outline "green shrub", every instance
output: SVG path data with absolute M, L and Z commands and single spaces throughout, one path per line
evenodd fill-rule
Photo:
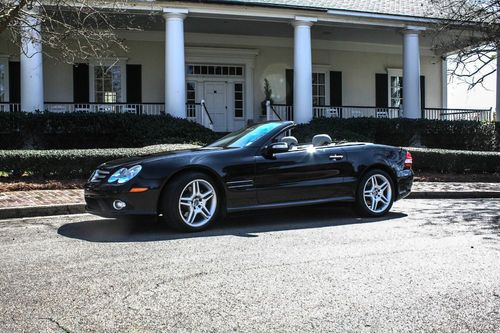
M 173 143 L 199 143 L 203 144 L 211 142 L 220 136 L 209 129 L 190 121 L 169 116 L 144 116 L 132 114 L 94 113 L 18 113 L 0 112 L 0 139 L 0 149 L 18 149 L 23 148 L 46 149 L 76 149 L 99 148 L 135 147 L 158 144 Z
M 311 141 L 313 134 L 324 133 L 329 134 L 336 141 L 346 140 L 357 141 L 363 141 L 400 146 L 409 146 L 419 143 L 425 147 L 434 148 L 491 151 L 499 148 L 495 142 L 495 124 L 491 123 L 467 121 L 447 121 L 418 119 L 388 119 L 366 118 L 350 118 L 346 119 L 334 118 L 315 118 L 309 124 L 299 125 L 294 134 L 298 137 L 299 142 Z
M 181 145 L 163 145 L 140 148 L 78 150 L 0 150 L 0 174 L 6 174 L 10 177 L 15 178 L 23 177 L 51 179 L 87 178 L 98 165 L 104 162 L 124 157 L 139 156 L 165 151 L 190 148 L 195 146 L 179 144 Z M 414 170 L 447 173 L 500 173 L 500 152 L 479 152 L 415 148 L 406 148 L 413 154 Z
M 196 146 L 183 144 L 162 145 L 140 148 L 103 149 L 71 150 L 0 150 L 0 172 L 14 178 L 24 177 L 54 179 L 87 178 L 96 167 L 104 162 L 125 157 L 140 156 L 165 151 L 191 148 Z
M 418 171 L 425 171 L 445 173 L 500 173 L 500 152 L 465 151 L 457 150 L 451 150 L 420 148 L 411 148 L 405 148 L 410 151 L 413 157 L 413 168 Z

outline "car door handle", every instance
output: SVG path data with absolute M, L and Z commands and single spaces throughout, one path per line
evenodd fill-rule
M 344 158 L 344 156 L 343 155 L 339 155 L 335 154 L 337 155 L 330 155 L 329 158 L 331 160 L 340 160 Z

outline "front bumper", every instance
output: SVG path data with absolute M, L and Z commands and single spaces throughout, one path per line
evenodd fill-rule
M 148 191 L 139 193 L 130 193 L 128 187 L 106 186 L 107 185 L 97 186 L 91 186 L 86 184 L 84 194 L 86 205 L 86 211 L 92 214 L 104 217 L 113 218 L 123 216 L 152 215 L 157 215 L 160 190 L 156 189 L 149 189 Z M 126 203 L 125 207 L 121 209 L 117 209 L 113 207 L 113 203 L 116 199 Z

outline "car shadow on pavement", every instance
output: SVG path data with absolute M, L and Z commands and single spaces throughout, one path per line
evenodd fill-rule
M 84 240 L 92 242 L 139 242 L 158 241 L 229 235 L 243 237 L 258 237 L 258 233 L 314 228 L 330 227 L 353 224 L 381 222 L 405 217 L 408 215 L 397 212 L 392 212 L 382 218 L 361 218 L 357 216 L 350 205 L 331 205 L 257 211 L 231 215 L 218 221 L 215 226 L 205 231 L 194 233 L 183 233 L 171 229 L 165 224 L 160 222 L 153 218 L 149 219 L 144 218 L 136 221 L 108 219 L 93 219 L 81 222 L 63 224 L 58 230 L 58 234 L 66 237 Z

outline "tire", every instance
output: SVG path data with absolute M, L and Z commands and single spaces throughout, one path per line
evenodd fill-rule
M 167 184 L 161 197 L 160 210 L 162 214 L 162 219 L 171 227 L 180 231 L 194 232 L 205 230 L 215 222 L 220 210 L 220 202 L 221 196 L 213 179 L 204 173 L 198 172 L 189 172 L 178 176 Z
M 386 215 L 392 207 L 394 200 L 394 184 L 389 174 L 382 170 L 376 169 L 368 172 L 361 178 L 356 195 L 356 207 L 360 215 L 368 217 L 380 217 Z

